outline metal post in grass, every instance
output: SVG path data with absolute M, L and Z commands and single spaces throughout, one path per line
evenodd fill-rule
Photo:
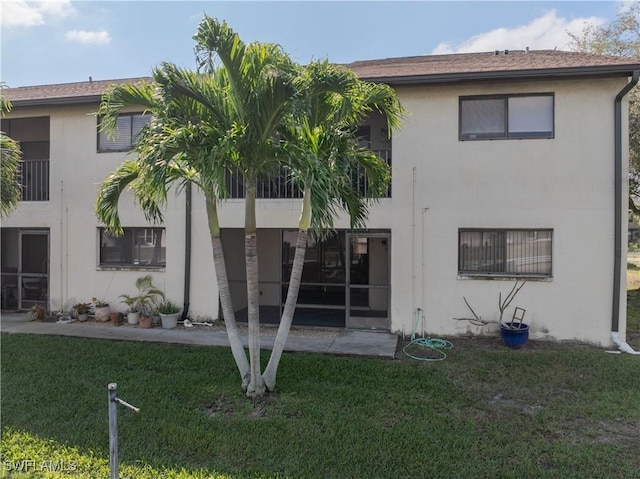
M 109 410 L 109 441 L 110 461 L 111 479 L 119 479 L 118 448 L 117 412 L 117 402 L 139 413 L 140 409 L 124 401 L 117 397 L 117 383 L 110 383 L 108 386 Z

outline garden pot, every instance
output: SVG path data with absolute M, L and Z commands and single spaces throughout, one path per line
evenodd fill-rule
M 164 329 L 172 329 L 176 327 L 177 327 L 177 322 L 180 315 L 180 313 L 166 314 L 162 314 L 161 312 L 160 316 L 163 330 Z
M 138 312 L 130 312 L 128 313 L 127 314 L 127 319 L 129 324 L 131 325 L 135 325 L 139 323 L 140 313 Z
M 110 320 L 112 324 L 112 325 L 117 326 L 119 325 L 119 312 L 115 311 L 110 313 Z
M 153 319 L 152 316 L 144 315 L 140 317 L 138 327 L 141 328 L 151 328 Z
M 78 321 L 82 322 L 87 321 L 88 317 L 88 313 L 79 313 L 77 314 L 78 318 Z
M 95 309 L 94 316 L 96 321 L 100 322 L 104 322 L 109 321 L 110 317 L 110 307 L 108 306 L 96 306 Z
M 500 325 L 501 336 L 503 341 L 506 346 L 512 349 L 519 349 L 523 347 L 528 340 L 529 334 L 529 327 L 527 324 L 517 323 L 505 323 Z

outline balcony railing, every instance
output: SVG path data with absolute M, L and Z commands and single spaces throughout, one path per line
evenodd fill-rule
M 21 162 L 19 180 L 22 186 L 22 201 L 49 201 L 49 160 L 27 160 Z
M 286 167 L 282 167 L 279 175 L 274 175 L 272 178 L 258 181 L 256 195 L 257 198 L 268 199 L 289 199 L 302 198 L 302 193 L 298 187 L 289 181 L 289 176 Z M 226 179 L 227 188 L 229 193 L 229 197 L 236 199 L 245 197 L 244 179 L 238 172 L 233 174 L 228 172 Z M 368 196 L 368 185 L 366 173 L 362 169 L 354 175 L 353 181 L 357 184 L 361 195 Z M 391 168 L 391 150 L 375 150 L 375 151 Z M 385 197 L 391 197 L 391 183 L 390 183 Z

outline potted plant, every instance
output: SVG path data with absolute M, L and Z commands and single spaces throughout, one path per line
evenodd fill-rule
M 123 294 L 119 296 L 128 307 L 128 322 L 133 325 L 139 322 L 140 313 L 151 309 L 161 298 L 164 299 L 164 293 L 153 285 L 153 279 L 151 275 L 146 275 L 137 279 L 135 285 L 138 291 L 138 295 L 133 295 Z
M 157 304 L 151 311 L 152 321 L 152 325 L 155 326 L 159 326 L 161 322 L 160 315 Z
M 465 320 L 470 322 L 475 325 L 483 326 L 492 323 L 498 323 L 500 328 L 501 337 L 505 345 L 512 349 L 520 349 L 525 345 L 528 340 L 529 334 L 529 325 L 523 322 L 526 310 L 519 307 L 515 308 L 511 321 L 507 322 L 503 322 L 503 317 L 506 310 L 519 292 L 526 283 L 526 281 L 516 281 L 512 289 L 503 300 L 501 291 L 498 300 L 499 318 L 497 321 L 493 320 L 485 320 L 475 312 L 465 297 L 463 299 L 469 310 L 472 312 L 473 318 L 453 318 L 457 320 Z
M 158 305 L 158 309 L 161 320 L 162 326 L 165 329 L 171 329 L 176 327 L 177 325 L 178 318 L 180 314 L 180 307 L 174 303 L 169 300 L 166 300 Z
M 109 304 L 103 299 L 99 299 L 93 296 L 92 300 L 94 307 L 94 317 L 96 321 L 103 322 L 109 321 L 110 317 L 110 308 Z
M 73 306 L 76 315 L 78 320 L 82 322 L 87 321 L 88 317 L 88 315 L 91 305 L 90 303 L 77 303 L 77 304 Z
M 143 308 L 143 309 L 140 313 L 140 315 L 138 327 L 148 329 L 146 328 L 151 328 L 153 319 L 150 308 Z
M 42 321 L 45 319 L 46 315 L 46 308 L 42 305 L 38 304 L 34 304 L 36 305 L 33 305 L 30 311 L 31 313 L 32 319 L 38 321 Z

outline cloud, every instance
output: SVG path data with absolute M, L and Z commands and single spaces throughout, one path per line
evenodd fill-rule
M 456 45 L 449 43 L 439 43 L 430 54 L 465 53 L 508 49 L 515 50 L 523 50 L 527 47 L 534 49 L 552 49 L 567 50 L 571 41 L 569 33 L 580 34 L 587 25 L 600 26 L 606 23 L 604 19 L 596 17 L 587 17 L 570 20 L 558 17 L 555 10 L 551 10 L 542 16 L 533 20 L 528 24 L 510 28 L 500 28 L 474 36 Z
M 75 12 L 69 0 L 28 1 L 22 0 L 2 0 L 2 6 L 1 25 L 7 27 L 28 27 L 32 26 L 43 25 L 46 17 L 67 17 Z
M 109 33 L 105 30 L 97 31 L 93 31 L 73 30 L 65 33 L 65 39 L 71 41 L 76 41 L 81 43 L 94 44 L 109 44 L 111 40 Z

